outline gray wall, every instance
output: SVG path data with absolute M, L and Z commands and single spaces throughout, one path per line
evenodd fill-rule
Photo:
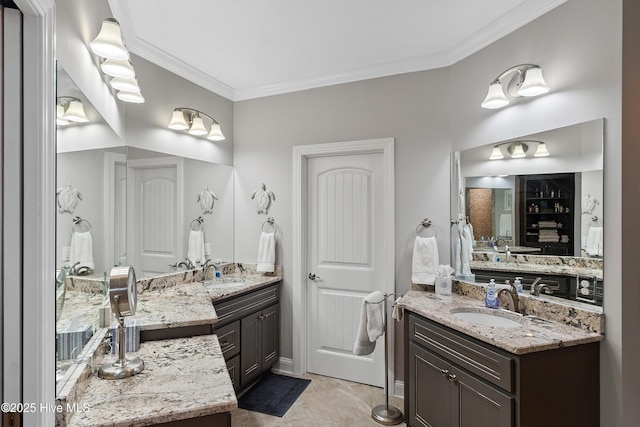
M 419 220 L 429 216 L 440 231 L 438 241 L 442 260 L 449 259 L 449 154 L 452 149 L 464 149 L 603 117 L 605 118 L 605 162 L 606 224 L 605 311 L 607 319 L 607 338 L 602 345 L 601 392 L 603 425 L 621 425 L 622 304 L 620 203 L 621 95 L 621 31 L 622 1 L 570 0 L 562 6 L 468 58 L 448 68 L 389 77 L 236 103 L 234 109 L 236 188 L 236 260 L 255 262 L 260 221 L 249 200 L 249 194 L 262 180 L 279 196 L 272 213 L 284 231 L 277 261 L 285 267 L 282 312 L 282 357 L 292 357 L 291 320 L 291 206 L 292 146 L 392 136 L 396 138 L 396 282 L 398 293 L 410 288 L 410 238 Z M 500 111 L 484 110 L 479 106 L 492 79 L 510 66 L 530 62 L 540 64 L 553 91 L 545 96 L 520 102 Z M 403 376 L 402 349 L 396 346 L 396 379 Z M 630 366 L 625 378 L 638 379 L 638 369 Z M 629 316 L 638 324 L 637 313 Z

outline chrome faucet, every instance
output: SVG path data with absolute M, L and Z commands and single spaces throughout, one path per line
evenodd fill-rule
M 517 289 L 514 284 L 507 280 L 505 282 L 509 287 L 509 289 L 503 288 L 498 293 L 498 297 L 500 300 L 502 295 L 506 295 L 509 301 L 508 308 L 511 311 L 518 313 L 520 313 L 519 298 L 518 294 Z
M 213 267 L 214 270 L 214 274 L 210 277 L 212 278 L 216 277 L 215 271 L 216 272 L 220 271 L 220 267 L 218 263 L 212 262 L 212 263 L 205 266 L 204 271 L 204 279 L 206 280 L 208 276 L 209 272 Z
M 195 268 L 194 264 L 187 258 L 185 258 L 185 260 L 180 262 L 177 264 L 177 268 L 183 266 L 181 267 L 185 267 L 185 269 L 191 269 Z
M 539 296 L 542 292 L 548 294 L 553 294 L 553 291 L 549 284 L 538 284 L 535 281 L 532 285 L 531 290 L 531 294 L 535 296 Z

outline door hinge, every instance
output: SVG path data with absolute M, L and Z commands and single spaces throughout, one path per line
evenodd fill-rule
M 3 427 L 20 427 L 21 425 L 21 413 L 17 412 L 6 412 L 4 413 L 3 414 Z

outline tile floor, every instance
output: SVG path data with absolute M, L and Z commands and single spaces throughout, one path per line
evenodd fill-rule
M 303 393 L 282 418 L 236 408 L 232 413 L 232 427 L 263 427 L 280 426 L 303 427 L 339 427 L 382 426 L 371 419 L 370 413 L 372 408 L 385 403 L 384 389 L 332 378 L 311 374 L 306 374 L 302 377 L 313 380 Z M 404 412 L 403 400 L 398 398 L 391 398 L 390 403 Z M 407 426 L 404 422 L 399 426 Z

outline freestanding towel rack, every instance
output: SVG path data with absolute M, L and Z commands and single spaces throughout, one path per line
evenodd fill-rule
M 399 409 L 389 404 L 388 375 L 388 348 L 387 325 L 387 298 L 390 296 L 399 296 L 399 294 L 393 293 L 385 293 L 382 301 L 370 304 L 378 304 L 383 303 L 384 342 L 385 362 L 385 404 L 374 407 L 371 412 L 372 419 L 381 424 L 386 425 L 395 425 L 400 424 L 403 420 L 403 414 Z

